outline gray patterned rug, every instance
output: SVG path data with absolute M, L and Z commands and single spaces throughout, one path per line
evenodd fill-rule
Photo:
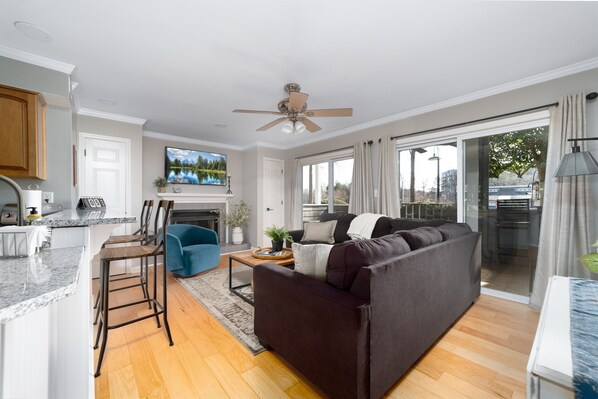
M 237 296 L 231 293 L 228 288 L 228 269 L 219 269 L 195 277 L 176 280 L 204 306 L 232 335 L 255 355 L 265 350 L 259 343 L 257 338 L 254 334 L 254 308 Z M 250 282 L 252 275 L 252 269 L 242 265 L 233 267 L 233 285 L 237 285 Z M 253 300 L 253 289 L 249 286 L 240 289 L 243 294 Z

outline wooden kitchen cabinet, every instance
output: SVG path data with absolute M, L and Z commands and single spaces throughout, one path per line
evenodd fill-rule
M 41 94 L 34 92 L 0 85 L 0 174 L 12 177 L 30 177 L 42 179 L 46 179 L 46 167 L 45 102 Z

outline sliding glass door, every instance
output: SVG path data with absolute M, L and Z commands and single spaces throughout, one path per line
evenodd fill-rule
M 474 230 L 482 233 L 482 283 L 485 287 L 528 297 L 535 270 L 542 208 L 541 204 L 543 183 L 545 178 L 545 171 L 548 125 L 529 128 L 465 139 L 462 143 L 464 161 L 463 166 L 463 212 L 464 220 Z

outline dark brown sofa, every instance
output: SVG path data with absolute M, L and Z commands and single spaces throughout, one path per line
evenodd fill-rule
M 446 220 L 436 219 L 429 220 L 400 218 L 395 219 L 384 216 L 379 218 L 374 227 L 371 237 L 376 238 L 380 237 L 402 230 L 406 230 L 424 226 L 429 226 L 436 227 L 446 223 Z M 341 213 L 332 213 L 324 212 L 319 216 L 318 221 L 321 222 L 336 220 L 337 222 L 334 233 L 334 237 L 335 243 L 341 243 L 351 239 L 347 234 L 351 222 L 357 215 L 350 213 L 343 214 Z M 294 242 L 305 244 L 312 244 L 317 242 L 309 241 L 303 241 L 304 229 L 288 231 Z M 286 244 L 290 247 L 290 242 Z
M 463 225 L 452 224 L 443 228 L 442 241 L 426 246 L 426 234 L 437 238 L 437 228 L 425 227 L 424 235 L 397 233 L 379 238 L 335 245 L 331 250 L 327 267 L 327 281 L 321 281 L 273 264 L 260 265 L 254 269 L 255 333 L 262 342 L 288 361 L 331 398 L 377 398 L 382 396 L 468 308 L 480 296 L 480 275 L 481 259 L 479 233 L 463 232 Z M 423 247 L 415 249 L 419 243 Z

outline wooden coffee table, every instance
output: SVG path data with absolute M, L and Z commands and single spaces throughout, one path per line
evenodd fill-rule
M 235 286 L 232 285 L 232 271 L 233 261 L 253 268 L 261 264 L 268 263 L 273 263 L 285 267 L 290 266 L 294 264 L 294 259 L 292 256 L 288 258 L 279 260 L 271 259 L 273 260 L 261 259 L 255 258 L 252 254 L 253 250 L 250 250 L 229 254 L 229 290 L 233 293 L 238 296 L 246 302 L 252 305 L 255 303 L 238 291 L 241 288 L 246 287 L 251 285 L 251 283 L 243 284 Z

